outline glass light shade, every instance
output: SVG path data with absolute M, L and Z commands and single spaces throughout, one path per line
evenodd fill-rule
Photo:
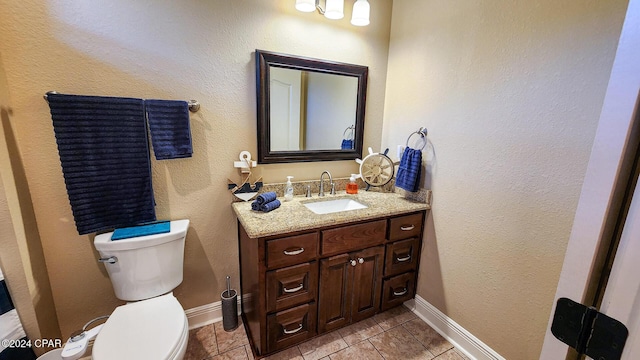
M 369 18 L 370 12 L 370 4 L 365 0 L 357 0 L 354 5 L 352 15 L 351 24 L 357 26 L 367 26 L 370 22 Z
M 315 11 L 316 7 L 315 4 L 315 0 L 296 0 L 295 8 L 300 11 L 305 12 L 311 12 Z
M 331 19 L 342 19 L 344 16 L 344 0 L 326 0 L 325 17 Z

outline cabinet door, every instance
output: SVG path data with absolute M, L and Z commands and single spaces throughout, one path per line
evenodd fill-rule
M 384 246 L 378 246 L 370 248 L 352 254 L 351 258 L 356 260 L 357 264 L 353 268 L 353 290 L 351 310 L 351 322 L 356 322 L 375 314 L 380 309 L 382 276 L 384 261 Z
M 321 333 L 335 329 L 344 326 L 350 322 L 352 283 L 353 272 L 349 254 L 342 254 L 321 260 L 320 267 L 320 284 L 318 310 L 318 332 Z

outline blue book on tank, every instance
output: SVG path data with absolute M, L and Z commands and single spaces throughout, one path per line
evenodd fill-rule
M 131 227 L 121 228 L 115 229 L 112 235 L 111 240 L 118 240 L 136 237 L 170 232 L 170 221 L 162 221 Z

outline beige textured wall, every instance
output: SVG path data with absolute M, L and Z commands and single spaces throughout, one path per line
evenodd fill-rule
M 408 133 L 426 125 L 434 150 L 425 154 L 428 163 L 424 184 L 433 190 L 433 207 L 429 217 L 417 293 L 507 359 L 538 359 L 609 76 L 626 7 L 626 1 L 573 0 L 565 1 L 480 1 L 394 0 L 382 145 L 392 147 L 405 143 Z
M 379 146 L 381 138 L 391 7 L 388 1 L 371 2 L 372 25 L 358 29 L 348 24 L 352 1 L 346 0 L 345 19 L 335 22 L 318 15 L 296 12 L 290 0 L 266 1 L 262 0 L 112 1 L 61 1 L 9 0 L 0 3 L 0 47 L 13 107 L 12 122 L 30 190 L 62 333 L 64 337 L 95 316 L 110 313 L 120 302 L 115 298 L 103 266 L 97 263 L 91 236 L 77 236 L 64 185 L 48 108 L 41 95 L 50 90 L 65 93 L 176 99 L 198 99 L 202 109 L 191 118 L 194 152 L 193 158 L 152 163 L 158 218 L 189 218 L 192 222 L 186 241 L 185 280 L 174 292 L 186 309 L 220 300 L 225 275 L 231 274 L 233 287 L 238 287 L 238 264 L 235 217 L 230 206 L 233 197 L 226 190 L 227 178 L 238 179 L 239 173 L 231 166 L 241 150 L 248 150 L 256 154 L 256 117 L 254 48 L 365 65 L 370 69 L 366 116 L 365 146 Z M 322 170 L 328 169 L 336 176 L 347 176 L 357 168 L 354 161 L 260 166 L 265 182 L 285 181 L 285 175 L 293 175 L 297 180 L 318 178 Z
M 60 338 L 60 333 L 41 242 L 35 223 L 35 218 L 29 192 L 17 153 L 15 137 L 10 125 L 12 110 L 6 77 L 0 55 L 0 170 L 0 230 L 0 263 L 15 305 L 26 333 L 32 340 L 43 338 Z M 35 348 L 37 355 L 42 353 L 47 349 Z

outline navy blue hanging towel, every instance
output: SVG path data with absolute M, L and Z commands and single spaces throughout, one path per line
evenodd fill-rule
M 188 103 L 186 101 L 168 100 L 144 100 L 154 153 L 157 160 L 173 159 L 191 157 L 193 152 L 192 149 Z
M 353 148 L 353 140 L 347 139 L 343 139 L 341 145 L 341 149 L 344 150 L 349 149 L 347 150 L 352 150 Z
M 80 235 L 104 230 L 156 221 L 147 135 L 143 100 L 139 99 L 56 94 L 47 94 L 65 182 L 77 229 Z
M 421 174 L 422 162 L 422 154 L 421 150 L 406 147 L 400 163 L 396 178 L 395 185 L 396 186 L 411 192 L 414 192 L 418 191 Z

